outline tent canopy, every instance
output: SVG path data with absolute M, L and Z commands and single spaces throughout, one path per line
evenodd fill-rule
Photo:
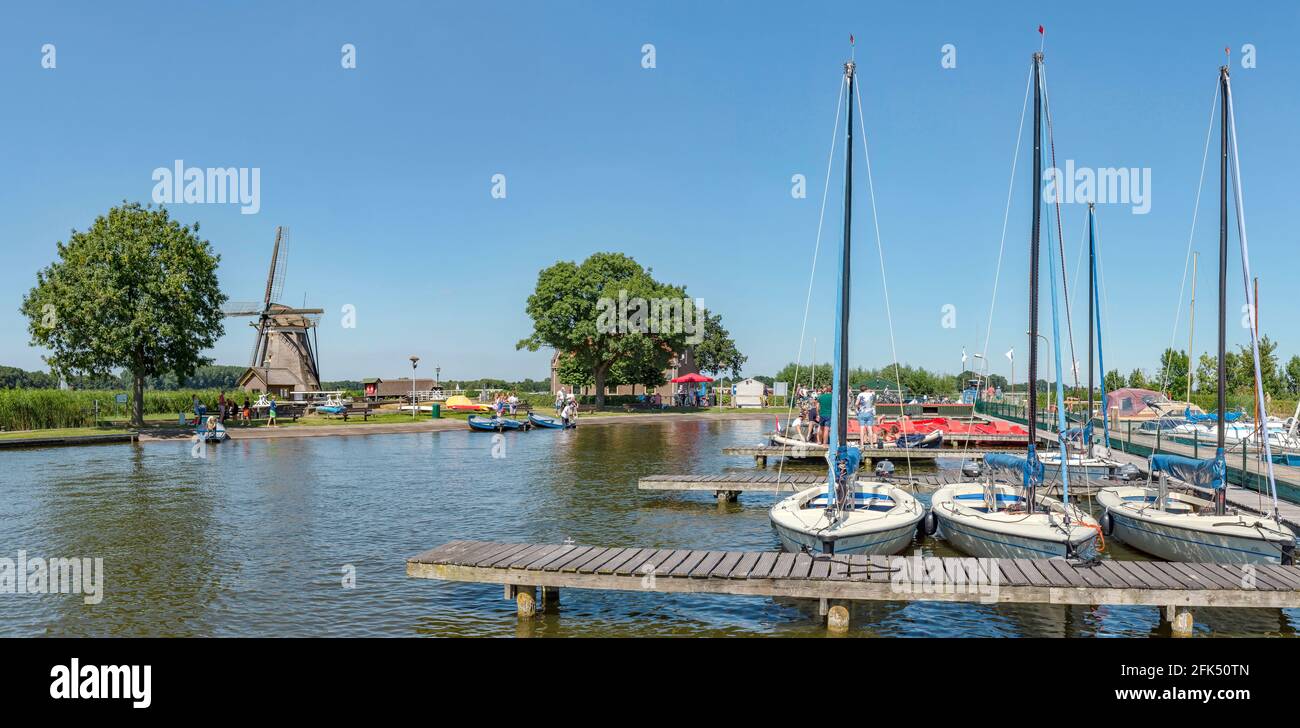
M 701 383 L 714 381 L 713 378 L 703 375 L 695 373 L 691 373 L 672 379 L 671 383 Z

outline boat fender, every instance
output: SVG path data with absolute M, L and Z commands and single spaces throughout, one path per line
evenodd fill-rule
M 923 536 L 932 536 L 937 532 L 938 526 L 937 515 L 932 511 L 928 511 L 920 523 Z
M 1108 509 L 1101 514 L 1100 523 L 1104 536 L 1110 536 L 1113 534 L 1113 528 L 1114 524 L 1113 519 Z

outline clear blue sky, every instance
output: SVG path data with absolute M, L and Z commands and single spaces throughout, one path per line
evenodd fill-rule
M 624 251 L 720 312 L 756 374 L 772 373 L 795 356 L 839 79 L 848 33 L 855 33 L 899 353 L 903 361 L 956 372 L 962 347 L 982 348 L 1015 134 L 1038 23 L 1047 26 L 1047 65 L 1059 157 L 1087 167 L 1151 167 L 1153 205 L 1146 216 L 1114 204 L 1098 208 L 1111 319 L 1107 365 L 1151 371 L 1170 338 L 1208 115 L 1224 47 L 1255 44 L 1257 68 L 1232 68 L 1254 268 L 1261 281 L 1263 331 L 1280 341 L 1283 357 L 1300 352 L 1293 305 L 1297 279 L 1296 189 L 1300 11 L 1281 3 L 704 3 L 554 3 L 67 3 L 11 7 L 0 27 L 0 86 L 5 96 L 0 154 L 0 364 L 41 368 L 40 351 L 30 347 L 18 303 L 66 235 L 122 199 L 149 201 L 152 169 L 173 164 L 261 168 L 261 211 L 243 216 L 235 205 L 175 205 L 171 212 L 183 222 L 197 221 L 222 256 L 221 285 L 234 301 L 259 298 L 276 224 L 293 229 L 284 302 L 324 307 L 320 358 L 326 379 L 402 375 L 413 352 L 448 378 L 545 376 L 549 353 L 516 352 L 513 345 L 531 330 L 523 305 L 540 267 L 600 250 Z M 854 362 L 874 367 L 890 361 L 865 179 L 859 175 L 856 195 Z M 991 344 L 994 371 L 1006 374 L 1005 350 L 1024 351 L 1028 190 L 1021 166 Z M 1196 246 L 1201 252 L 1197 350 L 1211 347 L 1217 180 L 1212 153 Z M 833 249 L 840 222 L 836 170 L 810 331 L 822 360 L 830 359 Z M 246 364 L 252 332 L 235 320 L 212 354 L 219 363 Z M 1068 264 L 1074 265 L 1086 208 L 1069 204 L 1064 209 Z M 1234 251 L 1229 288 L 1234 311 L 1244 300 Z M 508 199 L 490 198 L 491 175 L 507 175 Z M 357 46 L 357 70 L 340 68 L 342 44 Z M 807 175 L 808 198 L 791 199 L 790 177 Z M 940 328 L 941 305 L 957 306 L 957 329 Z M 56 44 L 57 69 L 40 68 L 44 43 Z M 358 309 L 357 329 L 339 326 L 345 303 Z M 957 68 L 939 65 L 945 42 L 957 46 Z M 657 69 L 640 67 L 644 43 L 655 44 Z M 1246 341 L 1243 328 L 1229 326 L 1233 344 Z M 1186 346 L 1186 313 L 1175 342 Z

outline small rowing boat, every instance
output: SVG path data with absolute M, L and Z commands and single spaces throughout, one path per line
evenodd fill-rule
M 562 419 L 540 415 L 530 412 L 528 416 L 528 420 L 533 426 L 546 429 L 571 429 L 576 427 L 576 422 L 565 423 Z
M 467 420 L 470 428 L 475 431 L 492 432 L 501 432 L 507 430 L 527 430 L 532 428 L 531 423 L 507 418 L 489 417 L 483 417 L 472 415 Z

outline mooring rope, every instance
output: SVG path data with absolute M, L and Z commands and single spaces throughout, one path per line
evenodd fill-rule
M 824 220 L 824 216 L 831 174 L 837 142 L 839 113 L 844 98 L 845 84 L 841 81 L 837 102 L 831 147 L 829 154 L 813 255 L 799 342 L 794 381 L 792 385 L 793 390 L 788 395 L 787 415 L 786 422 L 788 426 L 798 387 L 799 373 L 813 288 L 815 279 L 816 266 L 819 253 Z M 781 461 L 778 465 L 777 489 L 779 491 L 782 478 L 785 455 L 789 446 L 783 442 Z M 812 361 L 811 370 L 815 378 L 816 361 Z
M 1169 349 L 1173 349 L 1178 332 L 1181 313 L 1181 305 L 1191 263 L 1194 238 L 1205 175 L 1205 170 L 1214 123 L 1215 111 L 1219 98 L 1219 85 L 1216 81 L 1214 97 L 1211 105 L 1202 160 L 1194 204 L 1191 227 L 1189 233 L 1183 275 L 1178 296 L 1174 323 L 1171 332 Z M 1162 369 L 1160 384 L 1160 391 L 1164 391 L 1170 362 L 1166 361 Z M 1195 364 L 1194 353 L 1188 350 L 1188 376 L 1191 377 Z
M 1021 114 L 1013 151 L 1013 160 L 1005 207 L 992 292 L 982 354 L 986 370 L 988 366 L 988 350 L 995 311 L 1010 211 L 1015 184 L 1019 153 L 1030 90 L 1032 85 L 1033 73 L 1032 65 L 1026 81 Z M 962 458 L 964 462 L 970 448 L 971 438 L 968 437 L 962 446 Z M 984 382 L 982 374 L 977 374 L 977 380 L 981 388 Z
M 859 121 L 862 132 L 862 147 L 866 165 L 871 205 L 882 283 L 882 291 L 884 296 L 895 377 L 899 393 L 899 410 L 900 426 L 906 413 L 901 382 L 901 376 L 897 353 L 888 284 L 875 196 L 871 162 L 868 147 L 868 136 L 866 132 L 859 86 L 853 89 L 858 102 Z M 908 471 L 908 491 L 915 491 L 910 450 L 905 449 Z M 865 451 L 865 431 L 860 431 L 860 448 Z

